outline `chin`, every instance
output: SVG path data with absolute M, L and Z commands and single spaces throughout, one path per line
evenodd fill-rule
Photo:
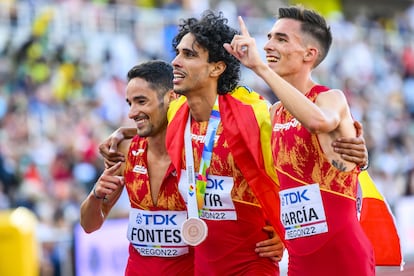
M 174 92 L 179 95 L 185 95 L 185 91 L 181 89 L 174 87 Z
M 268 63 L 268 65 L 271 69 L 277 73 L 278 71 L 278 63 L 276 62 L 270 62 L 272 63 Z
M 150 135 L 150 131 L 146 130 L 139 130 L 138 128 L 137 133 L 137 135 L 141 137 L 148 137 Z

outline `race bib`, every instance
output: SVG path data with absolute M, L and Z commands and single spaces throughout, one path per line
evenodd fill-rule
M 181 227 L 187 216 L 187 211 L 152 211 L 136 209 L 131 209 L 129 216 L 129 221 L 127 237 L 130 242 L 139 253 L 143 256 L 174 257 L 188 253 L 188 247 L 181 238 Z
M 313 185 L 308 185 L 284 190 L 279 193 L 281 200 L 281 220 L 285 228 L 285 238 L 286 240 L 315 235 L 327 232 L 328 228 L 323 204 L 320 191 L 318 184 L 311 184 Z
M 204 195 L 204 202 L 200 218 L 208 220 L 237 220 L 237 216 L 234 204 L 231 198 L 231 193 L 234 183 L 232 177 L 222 176 L 208 175 L 207 180 L 206 191 Z M 185 201 L 187 202 L 188 187 L 187 176 L 186 172 L 183 170 L 180 178 L 179 185 L 179 189 Z

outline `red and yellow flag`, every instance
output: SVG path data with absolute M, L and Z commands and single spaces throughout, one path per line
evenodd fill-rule
M 230 148 L 236 162 L 246 180 L 259 201 L 265 215 L 283 242 L 284 242 L 284 229 L 280 220 L 280 210 L 279 185 L 273 160 L 270 143 L 271 133 L 270 115 L 268 109 L 267 103 L 259 94 L 244 87 L 240 86 L 228 94 L 219 96 L 219 105 L 224 132 Z M 176 168 L 181 168 L 181 158 L 184 140 L 183 138 L 176 139 L 177 133 L 183 134 L 189 110 L 185 97 L 181 96 L 180 98 L 171 103 L 167 115 L 169 123 L 167 130 L 166 139 L 167 149 L 170 155 L 172 162 Z M 177 170 L 177 177 L 180 178 L 180 170 Z
M 367 171 L 362 171 L 359 175 L 358 179 L 359 181 L 360 194 L 362 199 L 361 204 L 358 208 L 360 212 L 360 222 L 374 249 L 376 265 L 381 266 L 401 266 L 401 270 L 403 267 L 403 261 L 399 235 L 393 215 L 385 199 L 377 189 L 373 181 Z
M 280 219 L 280 208 L 279 185 L 271 150 L 271 130 L 270 115 L 268 109 L 267 102 L 257 93 L 248 89 L 247 87 L 239 86 L 232 93 L 219 98 L 219 103 L 224 129 L 230 148 L 238 166 L 258 200 L 266 217 L 274 228 L 283 243 L 284 241 L 284 228 Z

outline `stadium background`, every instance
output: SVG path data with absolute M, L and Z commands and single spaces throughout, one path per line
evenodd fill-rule
M 97 150 L 98 144 L 118 126 L 131 124 L 126 117 L 128 107 L 124 99 L 125 75 L 130 67 L 141 61 L 156 58 L 171 60 L 174 54 L 171 48 L 171 41 L 180 18 L 200 14 L 206 7 L 223 11 L 235 28 L 235 15 L 243 15 L 251 33 L 257 40 L 257 45 L 263 45 L 266 33 L 272 25 L 277 8 L 289 2 L 280 0 L 234 1 L 212 0 L 155 1 L 147 0 L 97 0 L 93 1 L 71 0 L 50 1 L 44 0 L 0 0 L 0 275 L 111 275 L 123 268 L 126 246 L 124 219 L 129 205 L 125 196 L 101 230 L 87 236 L 78 228 L 79 206 L 104 168 Z M 328 1 L 305 0 L 297 1 L 314 8 L 326 15 L 333 30 L 334 44 L 329 56 L 314 73 L 315 79 L 330 86 L 342 89 L 347 95 L 354 117 L 364 124 L 364 134 L 370 154 L 370 173 L 394 212 L 402 240 L 402 245 L 408 264 L 404 273 L 398 273 L 398 268 L 378 268 L 379 275 L 409 275 L 414 248 L 414 103 L 414 3 L 407 0 L 338 0 Z M 242 72 L 242 82 L 256 89 L 271 101 L 275 100 L 270 91 L 248 71 Z M 34 251 L 29 251 L 32 240 Z

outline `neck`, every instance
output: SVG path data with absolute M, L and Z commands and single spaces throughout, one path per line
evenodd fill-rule
M 193 118 L 198 122 L 208 121 L 216 99 L 217 95 L 216 93 L 213 94 L 205 96 L 187 97 L 187 101 L 190 109 L 190 113 Z
M 315 82 L 308 76 L 305 77 L 297 75 L 293 75 L 289 76 L 285 76 L 282 78 L 293 86 L 303 94 L 307 94 L 311 88 L 315 85 Z
M 168 155 L 166 147 L 165 139 L 166 137 L 166 127 L 165 129 L 161 131 L 161 132 L 154 136 L 149 137 L 147 138 L 148 144 L 148 151 L 150 151 L 155 154 L 159 156 Z

